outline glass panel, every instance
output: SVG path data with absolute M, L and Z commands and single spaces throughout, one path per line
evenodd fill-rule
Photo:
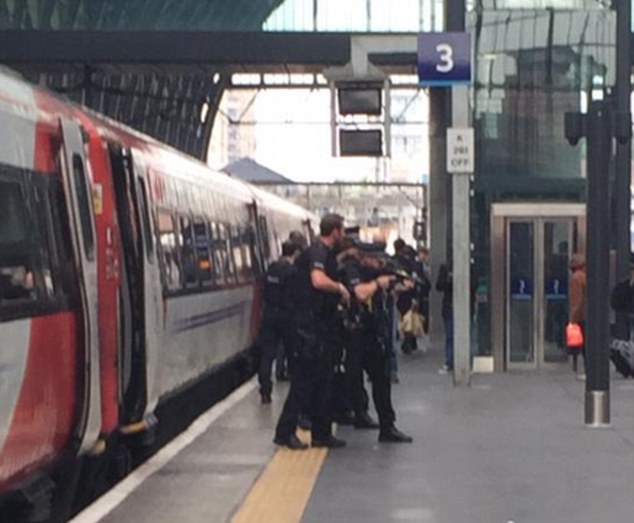
M 545 277 L 544 286 L 545 291 L 544 326 L 544 362 L 553 363 L 568 361 L 565 346 L 565 328 L 568 317 L 568 266 L 571 249 L 572 225 L 570 221 L 554 221 L 544 223 L 544 273 Z
M 192 223 L 189 217 L 180 217 L 180 249 L 181 247 L 180 257 L 182 265 L 182 271 L 184 283 L 186 288 L 192 288 L 198 285 L 198 276 L 196 260 L 196 256 L 194 248 L 193 233 Z
M 585 10 L 596 9 L 608 9 L 612 3 L 608 0 L 599 2 L 596 0 L 483 0 L 482 4 L 484 9 L 560 9 L 564 10 L 573 9 L 581 9 Z
M 224 231 L 221 224 L 210 223 L 210 232 L 212 236 L 213 248 L 213 260 L 215 284 L 222 287 L 226 282 L 225 277 L 226 273 L 227 259 L 226 244 L 223 235 Z
M 80 221 L 80 228 L 83 240 L 83 245 L 86 258 L 91 261 L 94 260 L 94 252 L 95 248 L 93 231 L 92 226 L 92 216 L 91 193 L 86 178 L 83 162 L 79 155 L 74 154 L 72 158 L 73 166 L 73 174 L 74 184 L 77 195 L 78 208 Z
M 271 13 L 263 24 L 263 29 L 267 31 L 340 31 L 369 32 L 412 32 L 442 30 L 443 24 L 443 7 L 442 0 L 398 0 L 398 2 L 386 0 L 285 0 Z
M 170 292 L 181 289 L 181 273 L 176 231 L 172 214 L 166 211 L 159 211 L 157 215 L 157 225 L 162 256 L 162 263 L 161 263 L 163 274 L 164 284 Z
M 211 249 L 211 245 L 212 241 L 206 223 L 201 219 L 195 219 L 194 224 L 194 238 L 196 262 L 199 280 L 205 285 L 211 285 L 213 282 L 213 271 Z
M 564 137 L 564 114 L 569 111 L 579 111 L 592 99 L 603 97 L 615 79 L 615 15 L 600 9 L 574 11 L 540 10 L 486 10 L 471 16 L 469 24 L 476 36 L 475 49 L 476 53 L 474 111 L 479 163 L 478 175 L 483 183 L 500 184 L 502 179 L 505 187 L 526 187 L 526 178 L 579 179 L 585 176 L 584 147 L 570 147 Z M 544 192 L 553 192 L 553 185 L 543 185 Z
M 150 208 L 148 204 L 145 182 L 142 178 L 137 178 L 137 191 L 139 202 L 139 213 L 141 217 L 145 244 L 146 254 L 151 264 L 154 259 L 154 238 L 150 223 L 150 215 L 149 217 Z
M 30 239 L 29 220 L 27 214 L 27 201 L 19 184 L 0 181 L 0 305 L 10 300 L 35 299 L 34 264 L 33 250 Z
M 534 227 L 532 222 L 511 222 L 509 233 L 509 287 L 510 291 L 509 318 L 509 357 L 511 363 L 531 363 L 535 362 L 534 348 Z

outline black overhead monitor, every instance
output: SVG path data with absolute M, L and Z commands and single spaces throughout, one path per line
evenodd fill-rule
M 357 115 L 361 114 L 372 115 L 381 115 L 382 111 L 382 89 L 379 87 L 343 86 L 345 87 L 338 87 L 339 114 L 344 115 Z
M 339 132 L 339 142 L 340 156 L 365 156 L 378 157 L 383 156 L 382 130 L 345 130 L 341 129 Z

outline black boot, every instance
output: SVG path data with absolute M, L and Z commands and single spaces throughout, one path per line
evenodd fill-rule
M 381 426 L 371 417 L 367 411 L 363 411 L 365 412 L 358 413 L 355 417 L 354 423 L 353 424 L 354 428 L 359 429 L 377 429 Z
M 388 428 L 381 429 L 378 440 L 379 442 L 394 443 L 411 443 L 414 439 L 400 431 L 393 425 Z
M 261 393 L 261 404 L 266 405 L 271 404 L 272 402 L 271 394 L 269 393 Z
M 341 426 L 350 426 L 354 424 L 355 418 L 353 414 L 349 411 L 344 411 L 337 414 L 332 418 L 334 422 Z
M 277 437 L 274 439 L 274 443 L 277 445 L 283 446 L 292 450 L 308 450 L 308 445 L 299 439 L 296 434 L 292 434 L 291 436 L 285 439 Z
M 311 445 L 315 448 L 326 448 L 333 449 L 342 448 L 346 446 L 346 440 L 339 439 L 334 436 L 330 436 L 330 438 L 326 440 L 317 440 L 313 439 Z

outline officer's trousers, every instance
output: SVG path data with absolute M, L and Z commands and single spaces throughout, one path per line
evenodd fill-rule
M 281 319 L 269 320 L 265 318 L 263 321 L 258 339 L 258 344 L 261 349 L 261 353 L 258 377 L 261 395 L 270 395 L 272 390 L 272 371 L 273 361 L 277 359 L 276 365 L 281 365 L 280 356 L 286 355 L 289 362 L 289 368 L 291 364 L 294 340 L 293 331 L 290 321 Z M 283 374 L 278 367 L 276 369 L 277 375 Z M 281 355 L 279 349 L 280 345 L 284 347 Z
M 332 436 L 332 416 L 330 410 L 330 398 L 334 373 L 334 342 L 331 331 L 321 328 L 308 331 L 301 329 L 297 339 L 297 350 L 293 362 L 293 369 L 289 392 L 276 428 L 276 439 L 287 440 L 296 430 L 300 411 L 305 412 L 311 421 L 312 440 L 326 441 Z
M 367 330 L 360 329 L 352 331 L 347 359 L 347 366 L 346 370 L 350 375 L 351 394 L 353 407 L 355 414 L 359 414 L 367 410 L 367 396 L 365 392 L 363 380 L 363 370 L 367 373 L 371 381 L 373 401 L 378 415 L 381 428 L 388 429 L 395 423 L 395 414 L 391 399 L 391 387 L 389 355 L 379 343 L 375 334 Z

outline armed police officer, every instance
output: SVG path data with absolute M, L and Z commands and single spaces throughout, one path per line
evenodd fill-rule
M 347 443 L 333 436 L 330 408 L 330 394 L 334 372 L 334 355 L 336 343 L 337 309 L 340 302 L 349 303 L 350 295 L 347 289 L 337 278 L 337 265 L 335 248 L 344 236 L 344 219 L 334 213 L 323 217 L 320 223 L 320 235 L 317 241 L 302 253 L 296 263 L 298 274 L 294 303 L 294 320 L 296 328 L 297 341 L 290 389 L 276 428 L 274 443 L 296 450 L 306 449 L 306 445 L 299 440 L 295 434 L 300 409 L 305 409 L 311 421 L 312 447 L 342 448 Z
M 294 340 L 293 323 L 293 296 L 296 284 L 297 270 L 294 264 L 301 251 L 297 244 L 287 241 L 282 244 L 282 255 L 280 259 L 270 265 L 265 276 L 263 287 L 263 309 L 262 324 L 259 337 L 259 344 L 262 350 L 258 377 L 260 386 L 261 400 L 263 404 L 271 403 L 272 382 L 271 378 L 273 362 L 276 358 L 276 376 L 280 381 L 286 372 L 285 359 L 291 367 Z M 278 349 L 283 346 L 282 352 Z
M 379 442 L 410 443 L 413 439 L 395 427 L 396 418 L 391 399 L 390 356 L 392 333 L 391 321 L 393 312 L 390 305 L 391 292 L 396 282 L 396 276 L 381 273 L 381 260 L 358 250 L 358 254 L 345 257 L 345 281 L 352 296 L 349 314 L 350 339 L 347 371 L 356 383 L 352 388 L 352 401 L 357 419 L 360 424 L 366 423 L 370 429 L 371 421 L 367 416 L 363 388 L 363 369 L 368 374 L 372 385 L 372 396 L 379 419 Z

